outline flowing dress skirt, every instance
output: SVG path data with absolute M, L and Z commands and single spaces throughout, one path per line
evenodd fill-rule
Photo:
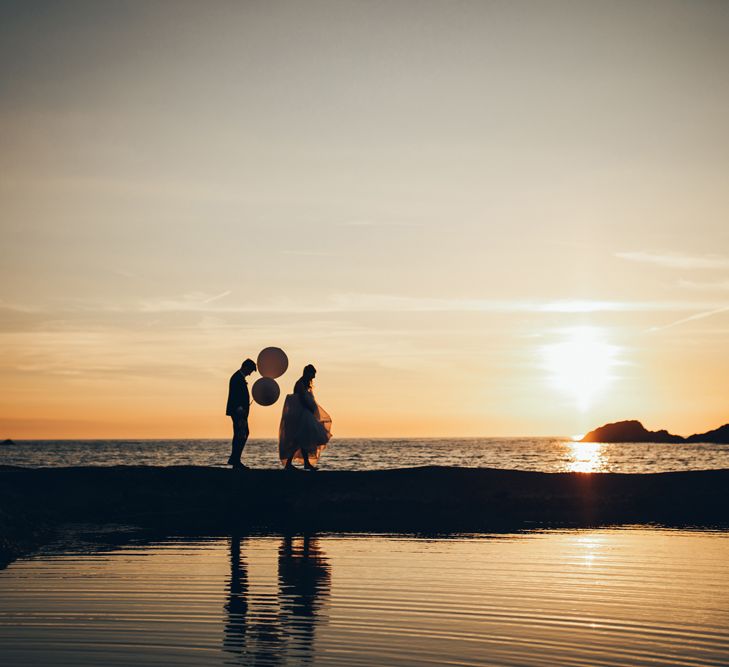
M 327 412 L 317 404 L 313 413 L 303 405 L 300 396 L 296 394 L 288 394 L 285 399 L 279 432 L 279 455 L 282 465 L 286 464 L 292 455 L 295 462 L 304 462 L 302 451 L 306 452 L 311 465 L 316 465 L 331 436 L 331 419 Z

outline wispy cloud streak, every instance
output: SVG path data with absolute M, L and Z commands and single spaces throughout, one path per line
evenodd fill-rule
M 716 315 L 727 312 L 729 312 L 729 305 L 725 305 L 725 306 L 711 310 L 698 313 L 692 315 L 675 321 L 666 325 L 649 329 L 652 332 L 662 331 L 671 328 L 693 321 L 704 319 Z
M 316 301 L 291 298 L 260 302 L 234 303 L 224 300 L 233 292 L 228 290 L 218 294 L 194 292 L 172 297 L 144 299 L 138 302 L 127 303 L 95 301 L 81 302 L 77 300 L 56 304 L 46 309 L 34 306 L 22 306 L 23 312 L 42 313 L 84 313 L 97 312 L 120 313 L 194 313 L 216 315 L 243 313 L 274 314 L 332 314 L 397 312 L 526 313 L 582 314 L 589 313 L 660 312 L 687 312 L 699 310 L 710 311 L 724 307 L 724 302 L 665 301 L 558 300 L 546 301 L 496 300 L 469 298 L 443 298 L 362 293 L 337 293 Z M 0 304 L 0 308 L 21 310 L 17 304 Z
M 227 290 L 219 294 L 207 297 L 203 297 L 202 303 L 207 304 L 212 303 L 221 299 L 231 294 L 231 290 Z
M 151 299 L 143 300 L 138 309 L 142 312 L 224 312 L 228 311 L 224 306 L 212 305 L 231 294 L 232 290 L 227 290 L 221 293 L 212 295 L 202 292 L 191 292 L 175 298 L 165 299 Z
M 713 282 L 702 282 L 682 280 L 679 283 L 680 286 L 686 288 L 701 291 L 729 291 L 729 280 Z
M 663 253 L 644 251 L 616 252 L 615 257 L 630 261 L 651 264 L 668 268 L 685 269 L 725 269 L 729 268 L 729 258 L 714 255 L 706 256 L 690 255 L 678 253 Z
M 292 256 L 315 257 L 330 257 L 334 256 L 334 253 L 328 251 L 306 250 L 282 250 L 281 254 Z
M 354 219 L 356 220 L 350 220 L 339 223 L 339 227 L 397 227 L 412 228 L 422 226 L 418 223 L 406 221 L 388 220 Z

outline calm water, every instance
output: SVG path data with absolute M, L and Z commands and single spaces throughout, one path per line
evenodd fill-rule
M 729 446 L 708 444 L 668 444 L 622 443 L 615 444 L 575 443 L 569 440 L 553 438 L 517 439 L 486 438 L 476 439 L 334 439 L 320 461 L 322 469 L 373 469 L 433 465 L 486 467 L 553 472 L 573 471 L 621 472 L 649 473 L 681 470 L 729 468 Z M 43 466 L 100 465 L 188 465 L 221 466 L 226 463 L 230 446 L 227 440 L 155 440 L 139 441 L 98 440 L 94 441 L 26 441 L 10 446 L 0 446 L 0 465 Z M 278 467 L 277 443 L 272 440 L 252 440 L 246 447 L 244 459 L 249 466 L 260 468 Z
M 297 538 L 263 537 L 212 539 L 179 539 L 112 547 L 106 550 L 68 546 L 14 563 L 0 573 L 0 645 L 3 665 L 375 665 L 729 665 L 729 537 L 726 533 L 633 529 L 603 529 L 429 540 L 386 536 Z

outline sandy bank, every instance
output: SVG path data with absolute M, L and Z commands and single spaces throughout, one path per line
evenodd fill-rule
M 225 469 L 197 467 L 89 467 L 37 469 L 2 467 L 0 471 L 0 547 L 7 555 L 40 540 L 57 525 L 68 522 L 123 523 L 167 532 L 184 531 L 214 532 L 223 530 L 318 531 L 472 532 L 543 526 L 590 526 L 632 523 L 659 523 L 671 525 L 722 526 L 729 524 L 729 470 L 650 474 L 615 474 L 543 473 L 488 469 L 432 467 L 379 471 L 333 471 L 285 473 L 280 470 L 233 471 Z

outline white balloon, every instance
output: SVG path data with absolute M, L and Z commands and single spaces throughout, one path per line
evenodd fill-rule
M 280 389 L 278 383 L 274 379 L 267 377 L 261 377 L 253 384 L 252 393 L 254 399 L 259 405 L 266 406 L 273 405 L 278 399 L 280 395 Z
M 288 359 L 286 354 L 281 348 L 275 347 L 267 347 L 260 352 L 257 359 L 257 370 L 261 376 L 269 378 L 277 378 L 284 374 L 288 367 Z

